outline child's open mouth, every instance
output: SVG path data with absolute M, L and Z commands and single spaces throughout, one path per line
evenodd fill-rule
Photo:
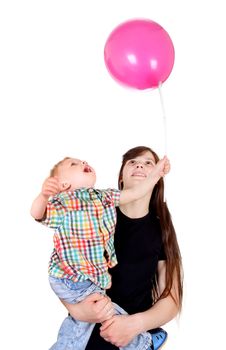
M 84 172 L 88 173 L 91 172 L 92 172 L 92 170 L 89 166 L 85 166 L 84 168 Z

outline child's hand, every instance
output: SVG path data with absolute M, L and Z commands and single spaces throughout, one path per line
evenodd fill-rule
M 48 199 L 50 196 L 54 196 L 56 194 L 60 192 L 60 188 L 58 178 L 56 177 L 48 177 L 44 182 L 42 186 L 42 188 L 41 192 L 44 197 Z

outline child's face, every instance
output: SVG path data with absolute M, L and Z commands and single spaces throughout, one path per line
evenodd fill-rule
M 141 155 L 127 161 L 123 169 L 122 176 L 123 185 L 123 189 L 127 189 L 132 187 L 138 183 L 146 178 L 151 172 L 155 164 L 155 160 L 154 157 L 150 151 L 146 151 Z
M 58 175 L 57 175 L 61 184 L 67 189 L 71 190 L 78 189 L 83 187 L 88 188 L 93 187 L 96 181 L 96 175 L 94 169 L 87 164 L 87 162 L 78 159 L 70 158 L 64 161 L 58 168 Z

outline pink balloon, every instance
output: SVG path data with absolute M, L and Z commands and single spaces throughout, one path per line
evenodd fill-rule
M 119 82 L 128 86 L 139 89 L 145 89 L 158 87 L 159 83 L 163 83 L 167 79 L 171 72 L 174 64 L 174 47 L 171 39 L 167 32 L 157 23 L 153 21 L 145 19 L 137 19 L 124 22 L 115 28 L 111 33 L 106 42 L 104 50 L 104 55 L 105 63 L 111 75 Z

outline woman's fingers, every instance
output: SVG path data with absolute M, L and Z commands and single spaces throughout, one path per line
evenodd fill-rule
M 112 303 L 110 298 L 108 297 L 107 296 L 108 300 L 108 301 L 105 306 L 103 310 L 103 311 L 105 314 L 105 320 L 106 320 L 112 317 L 115 313 L 115 308 L 113 303 Z
M 106 296 L 107 297 L 105 297 L 96 303 L 95 308 L 101 323 L 110 318 L 114 315 L 114 306 L 112 303 L 110 298 Z
M 91 301 L 96 302 L 97 302 L 105 298 L 106 297 L 102 294 L 98 293 L 95 293 L 91 294 L 86 297 L 86 301 L 93 302 Z
M 101 334 L 103 332 L 112 324 L 113 320 L 112 318 L 103 322 L 101 327 L 100 328 Z

